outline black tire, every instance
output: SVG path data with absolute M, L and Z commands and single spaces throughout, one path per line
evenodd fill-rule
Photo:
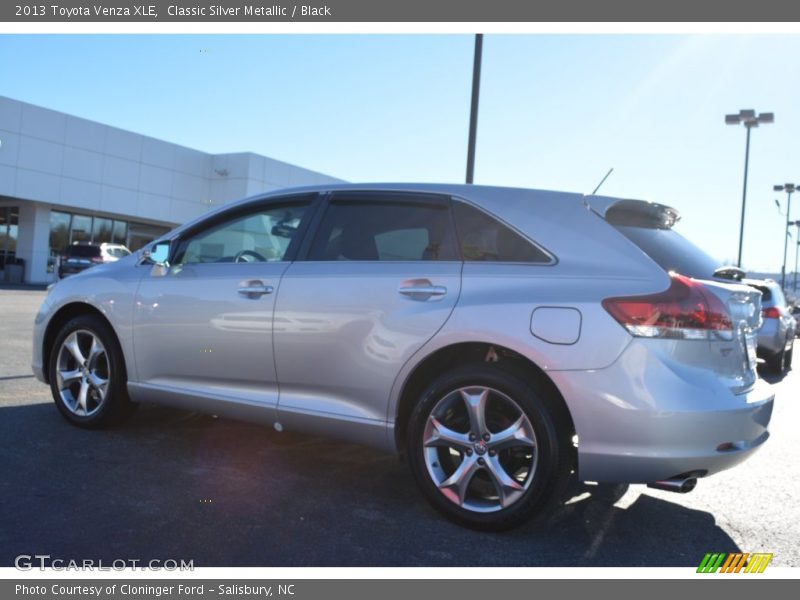
M 565 409 L 521 370 L 492 363 L 477 363 L 456 368 L 438 377 L 423 392 L 410 418 L 407 437 L 407 453 L 410 467 L 426 499 L 446 517 L 462 525 L 479 530 L 497 531 L 509 529 L 545 512 L 560 498 L 574 463 L 574 447 L 572 443 L 572 426 Z M 482 512 L 455 499 L 448 498 L 436 482 L 426 460 L 438 467 L 439 449 L 431 450 L 424 447 L 424 438 L 431 414 L 458 391 L 467 388 L 485 388 L 499 394 L 496 399 L 488 402 L 499 402 L 506 406 L 509 398 L 527 419 L 535 434 L 536 450 L 526 450 L 537 460 L 521 470 L 533 475 L 523 475 L 525 487 L 508 506 L 502 507 L 499 491 L 496 507 L 491 508 L 491 512 Z M 459 462 L 480 454 L 482 459 L 487 450 L 476 447 L 474 451 L 466 450 L 456 458 L 452 458 L 452 453 L 448 448 L 441 462 L 448 460 Z M 486 461 L 479 472 L 491 485 L 492 479 Z M 506 460 L 501 451 L 495 460 Z M 478 497 L 477 502 L 483 502 L 485 497 Z M 487 485 L 479 480 L 478 485 Z M 447 414 L 454 414 L 451 408 Z M 496 433 L 489 425 L 489 431 Z M 472 429 L 467 423 L 466 430 Z
M 776 374 L 780 374 L 784 373 L 785 359 L 785 351 L 780 351 L 779 353 L 771 354 L 765 358 L 765 362 L 767 367 L 770 372 Z
M 50 351 L 49 364 L 49 377 L 51 390 L 55 404 L 62 416 L 74 425 L 89 429 L 97 429 L 118 424 L 130 417 L 138 406 L 129 399 L 127 391 L 127 377 L 123 355 L 116 336 L 105 321 L 94 315 L 81 315 L 67 322 L 59 332 Z M 76 414 L 62 396 L 58 374 L 60 353 L 65 341 L 76 331 L 82 340 L 88 338 L 88 334 L 95 336 L 101 343 L 107 360 L 103 369 L 108 381 L 102 402 L 87 400 L 93 409 L 86 414 Z M 80 368 L 75 358 L 66 353 L 66 360 L 72 363 L 71 367 Z M 80 382 L 76 382 L 71 389 L 76 390 L 75 386 L 80 387 Z
M 793 351 L 793 340 L 788 351 L 785 352 L 784 363 L 784 372 L 788 372 L 792 369 Z

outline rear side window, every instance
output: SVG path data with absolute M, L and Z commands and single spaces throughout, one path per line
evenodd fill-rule
M 549 263 L 553 260 L 543 251 L 502 223 L 477 208 L 461 202 L 454 202 L 453 209 L 460 243 L 461 253 L 464 261 L 484 261 L 538 263 Z
M 458 260 L 449 212 L 446 204 L 410 201 L 334 199 L 327 209 L 309 254 L 309 260 L 328 261 L 447 261 Z
M 83 245 L 75 245 L 67 247 L 67 255 L 73 257 L 79 257 L 84 258 L 97 257 L 101 255 L 101 250 L 99 246 Z
M 618 230 L 636 245 L 667 272 L 673 271 L 692 278 L 710 279 L 721 264 L 694 244 L 670 228 L 645 227 L 626 225 L 614 225 Z

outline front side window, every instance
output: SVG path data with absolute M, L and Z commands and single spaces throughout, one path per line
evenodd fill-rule
M 537 263 L 552 263 L 551 257 L 507 226 L 480 210 L 463 202 L 455 202 L 453 210 L 457 227 L 463 260 L 468 261 L 483 261 Z
M 377 199 L 371 200 L 334 200 L 328 208 L 310 251 L 309 260 L 330 261 L 447 261 L 458 260 L 448 204 L 411 200 Z
M 184 240 L 180 243 L 173 262 L 178 264 L 224 263 L 241 262 L 271 262 L 283 260 L 310 203 L 298 203 L 265 208 L 239 215 L 202 231 Z

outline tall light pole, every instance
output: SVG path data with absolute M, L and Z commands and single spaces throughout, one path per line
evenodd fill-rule
M 479 101 L 483 34 L 476 34 L 475 39 L 472 88 L 471 107 L 469 130 L 467 163 L 466 174 L 466 184 L 473 184 L 474 174 L 475 152 L 478 114 L 478 105 Z
M 747 186 L 749 156 L 750 136 L 750 132 L 753 127 L 757 127 L 761 124 L 774 123 L 774 113 L 762 113 L 757 115 L 754 109 L 741 109 L 738 114 L 730 114 L 725 116 L 725 123 L 729 125 L 736 125 L 743 124 L 747 131 L 743 189 L 738 251 L 737 266 L 741 268 L 744 223 Z
M 787 252 L 788 246 L 789 228 L 792 223 L 790 220 L 791 196 L 797 189 L 796 185 L 792 183 L 786 183 L 781 185 L 774 185 L 774 191 L 785 191 L 787 195 L 787 201 L 786 222 L 784 251 L 781 280 L 781 287 L 785 290 L 785 276 Z
M 796 227 L 796 247 L 795 268 L 794 272 L 793 289 L 796 296 L 797 293 L 797 288 L 798 266 L 798 256 L 800 248 L 800 220 L 792 222 Z

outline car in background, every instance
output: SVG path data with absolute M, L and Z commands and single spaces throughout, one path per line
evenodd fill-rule
M 743 279 L 742 282 L 760 291 L 762 295 L 761 299 L 762 309 L 762 324 L 758 332 L 757 356 L 764 359 L 769 370 L 774 373 L 785 373 L 791 368 L 794 339 L 797 333 L 797 322 L 792 314 L 782 290 L 779 284 L 773 280 Z
M 59 278 L 78 273 L 94 265 L 114 262 L 132 253 L 124 245 L 107 243 L 96 244 L 76 242 L 67 247 L 62 257 L 58 272 Z
M 796 327 L 795 330 L 795 337 L 800 337 L 800 305 L 796 305 L 791 308 L 791 313 L 795 320 Z
M 32 369 L 38 379 L 49 384 L 57 410 L 74 426 L 99 429 L 130 417 L 137 403 L 159 403 L 272 425 L 276 429 L 329 435 L 405 456 L 423 494 L 435 508 L 454 521 L 479 529 L 506 529 L 553 505 L 573 473 L 582 481 L 649 484 L 661 489 L 688 493 L 700 478 L 743 462 L 766 441 L 775 393 L 756 373 L 756 330 L 760 324 L 761 294 L 747 285 L 712 280 L 718 263 L 671 228 L 680 216 L 673 208 L 650 202 L 567 193 L 467 185 L 385 184 L 327 186 L 278 191 L 224 206 L 170 232 L 138 253 L 52 286 L 35 319 Z

